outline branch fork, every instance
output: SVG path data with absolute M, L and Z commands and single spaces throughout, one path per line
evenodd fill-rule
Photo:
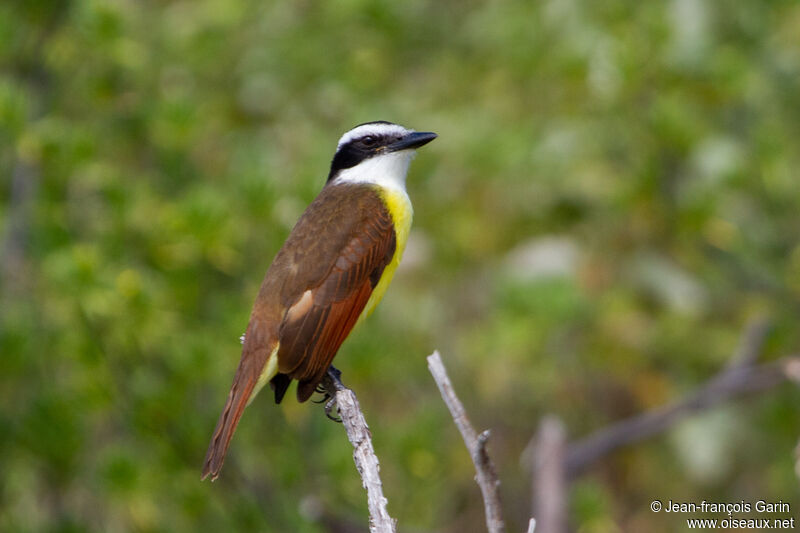
M 490 435 L 488 429 L 478 435 L 466 415 L 465 409 L 455 393 L 438 351 L 434 351 L 427 359 L 429 369 L 456 424 L 468 449 L 477 473 L 476 479 L 482 494 L 485 508 L 487 529 L 491 533 L 503 533 L 505 529 L 499 495 L 499 487 L 500 483 L 493 464 L 488 454 L 486 446 Z

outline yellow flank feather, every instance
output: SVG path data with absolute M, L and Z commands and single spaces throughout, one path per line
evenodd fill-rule
M 264 369 L 260 375 L 256 384 L 248 400 L 247 405 L 249 406 L 250 404 L 263 387 L 277 374 L 278 368 L 277 353 L 280 343 L 277 343 L 271 354 L 269 356 L 265 365 Z
M 371 314 L 383 297 L 392 279 L 401 259 L 407 243 L 413 215 L 413 209 L 409 197 L 404 191 L 386 187 L 379 187 L 378 191 L 386 206 L 393 221 L 396 237 L 396 248 L 393 258 L 385 268 L 366 305 L 356 324 L 360 323 L 363 319 Z

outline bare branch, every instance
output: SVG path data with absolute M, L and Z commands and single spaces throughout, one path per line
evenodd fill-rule
M 486 450 L 486 446 L 489 436 L 488 430 L 478 435 L 467 418 L 463 405 L 455 393 L 438 351 L 427 357 L 429 369 L 452 416 L 462 436 L 476 469 L 476 480 L 481 490 L 485 509 L 487 527 L 490 533 L 503 533 L 505 529 L 499 497 L 499 481 L 493 464 Z
M 387 509 L 387 499 L 383 496 L 382 485 L 379 473 L 379 462 L 373 448 L 370 432 L 356 397 L 354 393 L 343 385 L 339 379 L 336 371 L 329 370 L 322 381 L 322 385 L 330 396 L 334 398 L 340 416 L 349 440 L 354 448 L 353 457 L 363 485 L 367 492 L 368 507 L 370 518 L 370 533 L 396 533 L 396 521 L 389 516 Z
M 635 443 L 664 431 L 679 421 L 696 412 L 707 409 L 733 398 L 766 390 L 771 388 L 786 380 L 797 381 L 800 358 L 794 356 L 755 366 L 768 331 L 769 323 L 761 317 L 750 323 L 743 334 L 739 346 L 727 367 L 704 385 L 684 398 L 673 403 L 627 419 L 598 430 L 593 434 L 569 446 L 566 459 L 566 469 L 568 477 L 572 478 L 579 474 L 595 461 L 619 447 Z
M 742 334 L 736 351 L 731 358 L 727 368 L 730 369 L 737 367 L 748 366 L 755 364 L 761 354 L 762 348 L 771 327 L 771 323 L 766 317 L 760 316 L 751 320 L 746 326 Z
M 566 451 L 566 433 L 563 422 L 555 415 L 549 415 L 542 420 L 535 442 L 530 451 L 530 461 L 532 465 L 533 474 L 532 479 L 534 500 L 533 504 L 534 516 L 538 516 L 538 529 L 540 533 L 562 533 L 566 531 L 567 523 L 567 483 L 564 466 L 564 462 Z

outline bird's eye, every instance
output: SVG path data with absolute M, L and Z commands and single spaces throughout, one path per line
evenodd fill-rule
M 376 137 L 370 135 L 362 138 L 361 143 L 362 141 L 362 144 L 368 147 L 374 146 L 377 142 L 377 141 Z

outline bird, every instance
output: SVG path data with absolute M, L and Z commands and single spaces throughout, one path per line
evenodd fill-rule
M 268 269 L 258 292 L 242 342 L 242 353 L 227 399 L 212 436 L 202 469 L 202 479 L 218 477 L 233 435 L 245 408 L 268 382 L 279 404 L 292 381 L 297 380 L 297 400 L 304 403 L 314 393 L 342 344 L 353 328 L 372 312 L 383 296 L 401 260 L 410 232 L 413 210 L 405 185 L 408 168 L 418 149 L 438 137 L 435 133 L 415 131 L 393 123 L 381 120 L 357 125 L 342 135 L 332 160 L 326 182 L 317 196 L 302 214 Z

